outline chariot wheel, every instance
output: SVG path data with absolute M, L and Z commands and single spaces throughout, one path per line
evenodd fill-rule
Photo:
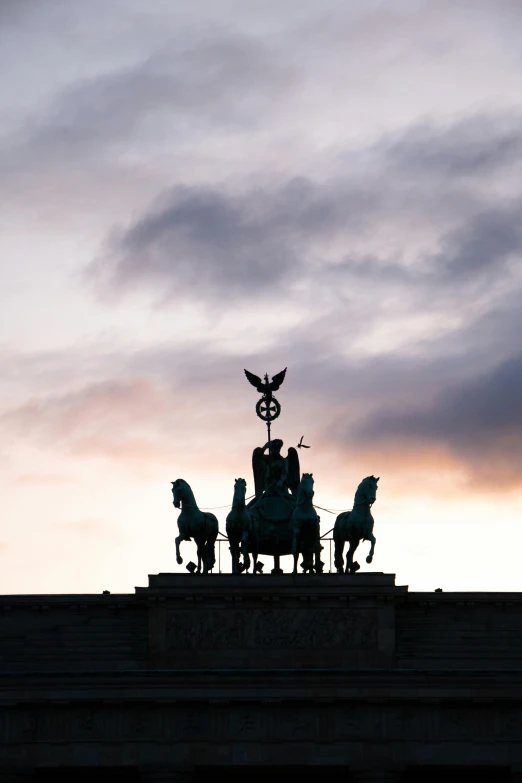
M 260 399 L 256 405 L 256 412 L 259 418 L 260 418 L 264 421 L 272 421 L 280 415 L 281 411 L 280 404 L 275 397 L 268 398 L 264 396 Z

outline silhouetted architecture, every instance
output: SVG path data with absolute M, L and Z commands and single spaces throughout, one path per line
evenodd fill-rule
M 306 575 L 156 575 L 133 595 L 1 596 L 0 781 L 216 781 L 275 781 L 296 777 L 326 781 L 474 782 L 522 780 L 522 593 L 411 593 L 386 573 Z
M 318 508 L 313 501 L 315 493 L 313 473 L 301 473 L 298 449 L 310 447 L 299 441 L 297 448 L 289 447 L 286 458 L 281 452 L 283 441 L 279 438 L 271 439 L 271 424 L 281 414 L 281 406 L 272 393 L 281 387 L 286 375 L 287 367 L 270 380 L 267 373 L 263 379 L 248 371 L 244 371 L 249 382 L 263 395 L 256 407 L 256 413 L 266 423 L 268 440 L 263 447 L 256 447 L 251 455 L 255 492 L 250 498 L 246 497 L 247 483 L 244 478 L 235 478 L 232 507 L 225 523 L 232 561 L 232 574 L 239 575 L 252 567 L 255 574 L 261 572 L 265 564 L 258 560 L 259 554 L 272 556 L 274 560 L 272 574 L 281 575 L 280 556 L 292 555 L 294 559 L 293 573 L 297 574 L 299 557 L 302 556 L 301 567 L 306 574 L 321 574 L 325 567 L 320 555 L 323 548 Z M 374 521 L 371 509 L 375 502 L 379 478 L 371 475 L 361 481 L 355 494 L 353 508 L 339 513 L 332 528 L 335 547 L 335 568 L 338 573 L 354 574 L 361 568 L 353 556 L 361 541 L 370 541 L 370 550 L 365 562 L 372 564 L 376 541 L 373 531 Z M 181 511 L 177 520 L 179 534 L 176 538 L 176 556 L 178 565 L 183 563 L 180 552 L 180 542 L 194 540 L 197 551 L 197 563 L 188 563 L 187 570 L 207 575 L 212 572 L 215 564 L 215 545 L 219 534 L 218 521 L 211 509 L 200 509 L 190 486 L 186 480 L 179 478 L 172 482 L 173 505 Z M 345 560 L 344 547 L 347 542 L 349 546 Z M 329 513 L 336 513 L 328 509 L 321 509 Z

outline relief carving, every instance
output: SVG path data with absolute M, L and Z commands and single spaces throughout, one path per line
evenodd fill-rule
M 30 741 L 36 739 L 38 728 L 38 721 L 36 713 L 29 712 L 28 714 L 24 715 L 21 723 L 20 730 L 22 737 Z
M 156 724 L 155 715 L 151 709 L 137 708 L 132 714 L 129 729 L 130 735 L 137 738 L 142 737 L 149 737 L 158 733 L 158 728 Z
M 95 714 L 94 710 L 83 711 L 79 716 L 78 721 L 78 730 L 80 735 L 93 735 L 97 734 L 97 727 L 95 721 Z
M 290 713 L 286 719 L 286 724 L 290 739 L 303 739 L 307 738 L 311 739 L 315 739 L 316 729 L 314 717 L 310 712 L 300 711 L 299 712 L 295 711 Z
M 519 709 L 510 707 L 500 712 L 498 718 L 500 732 L 499 730 L 499 735 L 515 739 L 522 740 L 522 711 Z
M 392 707 L 387 707 L 383 712 L 383 729 L 386 739 L 419 738 L 425 734 L 426 718 L 426 712 L 424 708 L 400 707 L 396 708 Z
M 38 718 L 37 713 L 30 710 L 17 708 L 9 710 L 6 714 L 6 730 L 2 737 L 2 741 L 29 742 L 36 740 L 38 731 Z
M 242 711 L 238 713 L 234 711 L 230 716 L 230 735 L 229 739 L 246 739 L 251 738 L 259 733 L 260 725 L 260 715 L 253 712 Z
M 206 734 L 204 730 L 206 727 L 203 721 L 203 716 L 201 711 L 193 710 L 184 710 L 177 713 L 178 724 L 177 728 L 179 733 L 179 738 L 180 738 L 186 741 L 195 740 L 199 738 L 203 738 Z
M 474 728 L 474 714 L 470 709 L 455 709 L 443 710 L 440 715 L 440 727 L 442 736 L 448 736 L 452 739 L 472 739 L 475 733 Z
M 295 649 L 318 649 L 367 648 L 376 646 L 377 640 L 376 613 L 372 610 L 329 609 L 263 610 L 174 610 L 167 613 L 167 645 L 169 649 L 250 649 L 254 648 Z

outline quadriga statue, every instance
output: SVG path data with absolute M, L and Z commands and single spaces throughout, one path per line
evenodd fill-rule
M 215 544 L 218 533 L 218 520 L 214 514 L 202 511 L 198 508 L 194 495 L 188 483 L 182 479 L 178 479 L 172 483 L 173 503 L 176 508 L 182 508 L 177 521 L 179 533 L 175 540 L 177 563 L 181 565 L 183 561 L 180 554 L 180 541 L 189 541 L 193 538 L 196 544 L 198 561 L 197 572 L 200 574 L 202 565 L 204 574 L 208 573 L 213 567 L 215 563 Z
M 363 479 L 359 485 L 355 494 L 353 509 L 348 512 L 344 512 L 337 516 L 334 527 L 333 535 L 335 550 L 334 561 L 337 573 L 356 573 L 360 567 L 358 563 L 353 561 L 354 554 L 361 540 L 368 540 L 371 544 L 370 552 L 366 559 L 367 564 L 372 562 L 376 540 L 373 534 L 374 520 L 371 512 L 371 508 L 376 499 L 377 485 L 379 478 L 372 475 Z M 346 559 L 346 567 L 344 568 L 343 550 L 346 542 L 350 543 Z
M 313 487 L 314 483 L 313 474 L 304 472 L 298 489 L 296 505 L 291 520 L 293 537 L 292 552 L 294 559 L 293 573 L 297 575 L 297 569 L 299 554 L 303 555 L 302 566 L 304 573 L 322 573 L 324 564 L 320 559 L 320 554 L 322 547 L 320 540 L 320 519 L 313 504 L 314 491 Z
M 239 574 L 244 570 L 248 571 L 250 567 L 250 560 L 248 549 L 249 541 L 254 552 L 256 551 L 255 542 L 253 538 L 254 533 L 250 516 L 245 500 L 247 482 L 243 477 L 235 479 L 232 508 L 226 519 L 226 531 L 229 542 L 229 547 L 232 559 L 232 574 Z M 244 562 L 239 561 L 242 553 Z
M 252 460 L 255 488 L 255 498 L 247 505 L 252 525 L 252 533 L 248 536 L 246 548 L 253 557 L 255 571 L 258 555 L 270 555 L 274 557 L 274 568 L 272 573 L 282 573 L 280 566 L 280 556 L 294 554 L 300 547 L 295 541 L 293 517 L 298 502 L 298 497 L 301 480 L 298 453 L 292 446 L 288 451 L 286 458 L 282 453 L 283 441 L 279 439 L 266 442 L 264 447 L 254 449 Z M 304 520 L 302 516 L 297 522 L 299 540 L 302 545 L 303 538 L 301 534 Z M 310 478 L 308 478 L 302 493 L 303 502 L 308 498 Z M 314 510 L 314 522 L 317 517 Z

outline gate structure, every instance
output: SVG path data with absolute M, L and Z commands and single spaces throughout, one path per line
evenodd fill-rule
M 285 779 L 295 777 L 345 781 L 522 781 L 522 594 L 500 593 L 411 593 L 386 573 L 308 575 L 208 575 L 158 574 L 132 595 L 59 595 L 0 597 L 0 781 L 72 780 L 185 781 Z

